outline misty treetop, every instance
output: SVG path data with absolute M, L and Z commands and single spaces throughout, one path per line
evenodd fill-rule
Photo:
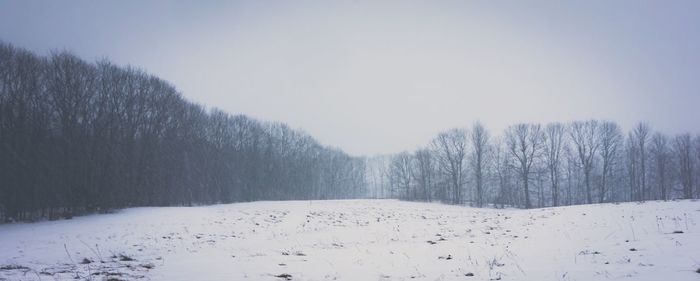
M 218 110 L 209 111 L 184 99 L 170 83 L 131 67 L 119 67 L 106 60 L 88 63 L 67 52 L 58 52 L 44 58 L 6 43 L 0 43 L 0 221 L 58 217 L 87 212 L 132 206 L 157 205 L 185 205 L 258 200 L 297 199 L 324 199 L 356 197 L 363 192 L 364 160 L 350 156 L 339 150 L 322 146 L 309 135 L 280 123 L 261 122 L 241 115 L 233 116 Z
M 588 120 L 568 123 L 532 124 L 516 124 L 507 128 L 500 137 L 492 137 L 481 123 L 477 122 L 470 128 L 457 128 L 438 134 L 429 145 L 412 153 L 405 152 L 394 155 L 369 158 L 367 164 L 367 183 L 370 196 L 379 198 L 392 197 L 408 200 L 437 201 L 459 204 L 524 207 L 524 208 L 611 202 L 700 198 L 700 137 L 685 133 L 670 137 L 659 132 L 654 132 L 647 123 L 639 123 L 625 135 L 617 123 L 609 121 Z

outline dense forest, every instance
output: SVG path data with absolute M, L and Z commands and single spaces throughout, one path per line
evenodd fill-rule
M 89 63 L 68 52 L 55 52 L 45 58 L 0 41 L 0 221 L 50 219 L 133 206 L 192 205 L 259 200 L 352 198 L 364 193 L 364 159 L 351 157 L 340 150 L 323 146 L 307 134 L 280 123 L 261 122 L 241 115 L 230 115 L 217 109 L 211 110 L 185 100 L 175 88 L 163 80 L 131 67 L 120 67 L 106 60 Z
M 611 202 L 700 198 L 700 137 L 685 133 L 670 137 L 660 132 L 654 132 L 649 124 L 640 122 L 625 134 L 617 123 L 609 121 L 588 120 L 568 123 L 532 124 L 518 124 L 508 127 L 502 135 L 493 137 L 481 123 L 477 122 L 469 128 L 454 129 L 438 134 L 429 145 L 414 152 L 405 152 L 394 155 L 373 157 L 367 160 L 367 176 L 368 190 L 373 198 L 400 198 L 405 200 L 438 201 L 455 204 L 469 204 L 474 206 L 517 207 L 525 208 Z

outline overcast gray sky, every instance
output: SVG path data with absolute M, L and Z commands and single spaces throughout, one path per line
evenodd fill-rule
M 90 61 L 107 56 L 117 64 L 137 66 L 173 83 L 190 101 L 265 120 L 285 122 L 296 128 L 302 128 L 325 144 L 341 148 L 354 155 L 399 152 L 426 144 L 438 131 L 482 121 L 496 135 L 508 125 L 518 122 L 543 122 L 593 118 L 617 120 L 626 129 L 639 120 L 648 120 L 654 128 L 671 134 L 683 131 L 700 132 L 700 1 L 242 1 L 0 1 L 0 40 L 44 54 L 57 49 L 67 49 Z

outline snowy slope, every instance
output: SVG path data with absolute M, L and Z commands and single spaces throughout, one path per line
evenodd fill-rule
M 0 280 L 133 280 L 521 280 L 700 280 L 700 231 L 700 202 L 687 201 L 608 204 L 525 210 L 495 210 L 389 200 L 349 200 L 345 201 L 310 201 L 258 202 L 199 207 L 138 208 L 124 210 L 116 214 L 87 216 L 64 221 L 0 225 Z

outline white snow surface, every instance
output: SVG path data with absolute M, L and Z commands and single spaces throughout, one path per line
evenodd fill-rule
M 338 201 L 287 201 L 242 203 L 197 207 L 155 207 L 126 209 L 113 214 L 91 215 L 68 220 L 0 225 L 0 280 L 344 280 L 700 280 L 700 225 L 700 202 L 690 201 L 602 204 L 525 210 L 476 208 L 430 203 L 405 202 L 393 200 L 342 200 Z

